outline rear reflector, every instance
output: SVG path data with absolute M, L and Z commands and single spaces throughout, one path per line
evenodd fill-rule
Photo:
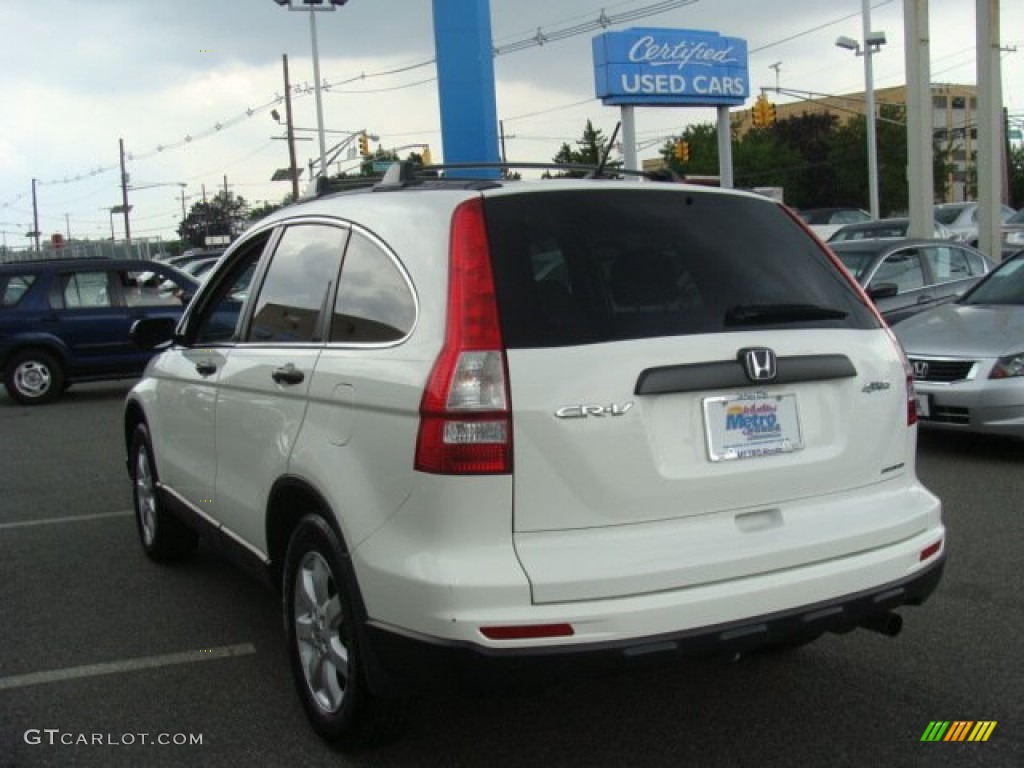
M 922 562 L 930 558 L 940 550 L 943 542 L 940 540 L 921 551 L 919 559 Z
M 530 625 L 511 626 L 481 627 L 480 632 L 486 637 L 493 640 L 516 640 L 561 637 L 565 637 L 574 635 L 573 627 L 567 623 L 558 624 Z

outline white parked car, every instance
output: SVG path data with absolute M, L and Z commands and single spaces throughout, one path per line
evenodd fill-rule
M 956 202 L 936 205 L 934 209 L 935 219 L 949 229 L 959 241 L 966 242 L 976 247 L 978 242 L 978 214 L 979 202 Z M 1014 214 L 1015 210 L 1005 205 L 1000 205 L 999 216 L 1000 221 L 1004 222 Z
M 167 562 L 191 552 L 200 532 L 251 564 L 281 589 L 288 650 L 299 694 L 315 731 L 346 748 L 395 735 L 406 718 L 405 697 L 455 685 L 496 685 L 711 651 L 733 654 L 764 645 L 787 646 L 861 626 L 893 635 L 900 627 L 899 607 L 923 602 L 939 582 L 946 551 L 940 504 L 915 476 L 916 424 L 912 378 L 897 342 L 851 276 L 783 205 L 759 195 L 680 184 L 587 180 L 419 179 L 397 164 L 375 188 L 318 197 L 277 211 L 234 243 L 198 292 L 176 331 L 153 320 L 135 328 L 139 344 L 170 343 L 126 399 L 124 430 L 141 542 L 149 557 Z

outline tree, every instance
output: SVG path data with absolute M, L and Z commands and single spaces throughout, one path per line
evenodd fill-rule
M 265 201 L 259 206 L 250 209 L 248 217 L 250 222 L 254 223 L 262 219 L 281 208 L 286 203 L 278 204 L 273 204 Z
M 790 169 L 785 178 L 785 195 L 787 202 L 795 207 L 832 207 L 836 186 L 836 171 L 828 161 L 830 142 L 836 130 L 838 117 L 830 113 L 804 114 L 779 120 L 770 127 L 777 140 L 800 156 L 800 162 L 797 168 Z
M 221 191 L 208 201 L 198 201 L 193 204 L 188 214 L 177 230 L 180 237 L 195 247 L 200 248 L 206 245 L 208 236 L 226 236 L 232 239 L 244 230 L 249 220 L 249 207 L 245 199 L 225 191 Z
M 1010 150 L 1008 158 L 1009 170 L 1009 203 L 1011 207 L 1018 208 L 1024 206 L 1024 144 L 1019 144 Z
M 660 153 L 667 166 L 679 175 L 717 175 L 719 171 L 717 140 L 717 127 L 712 124 L 690 125 L 679 135 L 668 140 L 661 149 Z M 675 156 L 675 146 L 678 141 L 686 141 L 689 146 L 689 160 L 684 164 Z
M 575 150 L 571 149 L 568 143 L 563 143 L 560 149 L 552 159 L 554 163 L 560 164 L 598 166 L 601 160 L 607 153 L 609 146 L 609 142 L 603 135 L 602 131 L 593 127 L 592 122 L 588 119 L 581 138 L 575 143 L 579 149 Z M 585 171 L 565 171 L 554 175 L 561 177 L 581 178 L 585 175 Z M 609 161 L 606 166 L 609 170 L 621 167 L 621 161 Z

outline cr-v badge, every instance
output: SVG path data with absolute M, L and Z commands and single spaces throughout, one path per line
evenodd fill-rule
M 555 412 L 555 416 L 559 418 L 582 418 L 590 416 L 596 416 L 600 417 L 609 416 L 620 416 L 626 413 L 633 406 L 633 402 L 620 403 L 613 403 L 605 406 L 593 404 L 567 405 L 560 408 Z

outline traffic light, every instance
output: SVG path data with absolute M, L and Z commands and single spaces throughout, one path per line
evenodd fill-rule
M 768 101 L 762 93 L 757 99 L 751 110 L 752 114 L 752 122 L 754 126 L 761 127 L 770 125 L 776 121 L 776 108 L 774 104 Z
M 365 131 L 359 135 L 358 141 L 360 154 L 364 157 L 370 155 L 369 142 L 368 137 Z
M 674 150 L 675 158 L 681 163 L 688 163 L 689 159 L 689 145 L 687 141 L 683 140 L 676 140 Z

